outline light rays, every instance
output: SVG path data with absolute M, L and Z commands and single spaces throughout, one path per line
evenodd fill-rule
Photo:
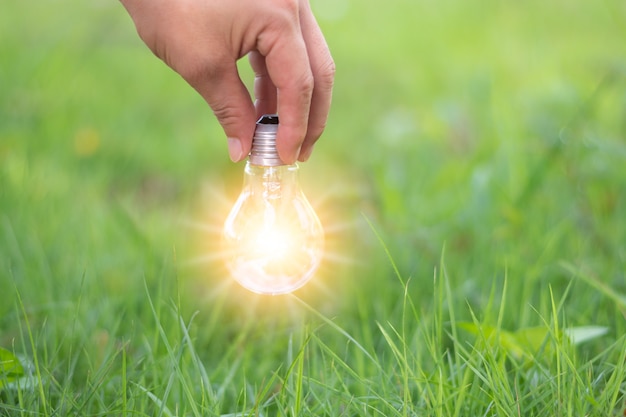
M 198 212 L 194 219 L 185 219 L 181 221 L 181 226 L 189 231 L 193 244 L 192 250 L 196 255 L 182 261 L 182 266 L 193 269 L 199 274 L 208 278 L 200 280 L 210 286 L 209 292 L 226 290 L 234 281 L 225 268 L 225 262 L 229 255 L 229 251 L 225 249 L 222 243 L 224 222 L 233 203 L 226 195 L 224 191 L 214 187 L 208 187 L 205 191 Z M 337 189 L 327 190 L 321 195 L 314 199 L 316 208 L 326 235 L 326 244 L 320 267 L 313 278 L 307 285 L 325 293 L 332 293 L 332 288 L 328 287 L 328 282 L 334 282 L 338 277 L 334 276 L 338 270 L 343 270 L 347 266 L 358 265 L 358 259 L 351 255 L 351 251 L 347 236 L 352 234 L 358 227 L 358 221 L 341 219 L 337 211 L 333 209 L 333 202 L 346 195 L 344 191 Z M 284 247 L 278 243 L 273 247 Z M 218 286 L 214 284 L 219 281 Z

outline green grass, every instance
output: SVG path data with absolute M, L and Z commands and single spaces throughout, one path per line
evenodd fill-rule
M 626 35 L 626 8 L 617 0 L 599 2 L 403 1 L 388 3 L 317 0 L 313 2 L 338 67 L 333 108 L 327 130 L 310 161 L 302 165 L 302 182 L 328 232 L 328 256 L 315 280 L 292 296 L 264 297 L 245 292 L 227 276 L 218 255 L 219 229 L 240 186 L 242 166 L 229 163 L 223 133 L 201 98 L 142 45 L 121 5 L 114 1 L 75 4 L 62 0 L 35 6 L 14 2 L 4 5 L 0 18 L 0 349 L 0 415 L 13 416 L 275 416 L 622 416 L 626 408 Z

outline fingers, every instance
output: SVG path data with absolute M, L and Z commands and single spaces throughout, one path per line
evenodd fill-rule
M 176 71 L 202 95 L 212 109 L 229 139 L 229 153 L 234 162 L 243 159 L 249 152 L 257 116 L 266 113 L 279 113 L 281 121 L 278 132 L 277 147 L 282 160 L 287 163 L 307 159 L 313 145 L 324 129 L 330 105 L 334 72 L 334 65 L 323 36 L 312 14 L 307 0 L 250 0 L 234 2 L 215 0 L 196 1 L 166 0 L 154 0 L 149 7 L 143 7 L 145 2 L 136 0 L 121 0 L 135 21 L 139 34 L 152 51 Z M 255 73 L 254 89 L 256 100 L 253 104 L 246 88 L 240 79 L 237 70 L 237 60 L 247 53 Z
M 307 1 L 301 1 L 300 22 L 302 33 L 307 49 L 312 73 L 314 80 L 314 88 L 312 94 L 306 135 L 300 151 L 299 161 L 306 161 L 310 155 L 314 144 L 321 135 L 325 128 L 331 103 L 335 71 L 335 65 L 326 42 Z
M 240 78 L 234 61 L 228 63 L 200 67 L 213 69 L 209 75 L 204 71 L 188 74 L 181 74 L 193 88 L 197 90 L 210 106 L 223 129 L 228 139 L 229 154 L 232 161 L 237 162 L 245 158 L 249 153 L 255 126 L 256 116 L 249 93 Z
M 253 51 L 248 54 L 250 64 L 255 74 L 254 88 L 256 116 L 258 118 L 265 114 L 273 114 L 277 112 L 277 95 L 276 88 L 269 75 L 267 69 L 264 56 L 257 51 Z
M 256 75 L 255 82 L 256 107 L 259 112 L 274 112 L 275 107 L 280 117 L 280 123 L 277 140 L 277 147 L 282 160 L 286 163 L 293 163 L 297 159 L 304 161 L 310 156 L 313 145 L 325 128 L 330 107 L 335 70 L 335 66 L 322 33 L 313 15 L 307 0 L 299 0 L 298 5 L 297 16 L 292 16 L 292 20 L 277 26 L 281 29 L 259 37 L 258 51 L 250 55 L 250 61 Z
M 313 79 L 305 44 L 301 34 L 299 25 L 296 16 L 293 21 L 280 27 L 281 30 L 274 33 L 270 33 L 265 37 L 261 37 L 257 46 L 260 54 L 264 55 L 267 72 L 276 89 L 277 101 L 277 111 L 280 117 L 280 123 L 277 134 L 277 149 L 283 162 L 290 164 L 295 162 L 299 154 L 301 145 L 305 138 L 313 88 Z

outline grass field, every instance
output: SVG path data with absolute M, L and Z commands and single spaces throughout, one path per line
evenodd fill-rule
M 303 187 L 325 224 L 328 255 L 314 280 L 293 295 L 272 297 L 250 294 L 228 278 L 219 255 L 219 229 L 240 189 L 243 165 L 230 163 L 222 131 L 202 99 L 143 46 L 122 6 L 116 1 L 5 2 L 0 13 L 0 416 L 624 416 L 626 407 L 626 3 L 616 0 L 590 2 L 469 0 L 365 2 L 345 0 L 311 0 L 338 66 L 330 123 L 310 161 L 301 166 Z M 242 72 L 249 82 L 251 74 L 242 61 Z

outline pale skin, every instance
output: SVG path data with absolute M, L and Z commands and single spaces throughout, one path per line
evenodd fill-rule
M 330 108 L 335 66 L 324 37 L 312 13 L 308 0 L 121 0 L 134 22 L 141 38 L 156 55 L 185 79 L 209 104 L 228 138 L 229 155 L 233 161 L 240 161 L 248 155 L 257 118 L 264 114 L 278 113 L 280 118 L 277 140 L 279 155 L 284 162 L 306 161 L 310 156 L 313 146 L 324 130 Z M 255 74 L 253 102 L 238 73 L 236 62 L 246 55 Z

